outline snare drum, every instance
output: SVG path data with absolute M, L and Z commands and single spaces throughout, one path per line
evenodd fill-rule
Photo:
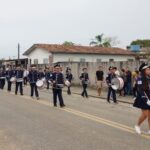
M 11 77 L 10 80 L 10 82 L 15 83 L 16 83 L 16 77 Z
M 44 88 L 44 84 L 43 80 L 39 80 L 36 82 L 36 86 L 40 89 Z
M 71 83 L 67 80 L 66 79 L 65 84 L 68 88 L 69 87 L 71 86 Z
M 45 77 L 41 79 L 43 80 L 41 81 L 46 82 L 46 78 Z

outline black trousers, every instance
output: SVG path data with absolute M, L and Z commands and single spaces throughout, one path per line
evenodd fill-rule
M 9 80 L 7 81 L 8 85 L 7 90 L 10 91 L 11 91 L 11 88 L 12 82 L 10 82 Z
M 19 88 L 20 90 L 20 94 L 23 95 L 23 82 L 16 82 L 16 86 L 15 93 L 16 95 L 18 91 Z
M 49 89 L 50 83 L 47 81 L 49 80 L 46 81 L 47 85 L 47 89 Z
M 87 84 L 82 84 L 83 90 L 84 91 L 80 94 L 84 97 L 84 96 L 88 97 L 87 88 Z
M 35 92 L 35 96 L 38 97 L 39 97 L 38 89 L 37 88 L 36 83 L 30 83 L 31 91 L 31 96 L 34 96 L 34 92 Z
M 5 79 L 0 79 L 0 89 L 4 89 L 5 83 Z
M 24 79 L 24 85 L 27 85 L 27 80 L 28 82 L 27 77 L 24 77 L 23 81 Z
M 109 87 L 108 90 L 107 100 L 109 103 L 110 99 L 111 93 L 113 97 L 113 101 L 116 103 L 117 102 L 116 97 L 116 92 L 113 88 L 112 90 L 112 87 Z
M 64 103 L 62 95 L 62 89 L 60 87 L 59 89 L 53 88 L 53 103 L 55 107 L 57 104 L 57 95 L 59 100 L 60 106 L 62 106 L 64 105 Z
M 71 95 L 71 86 L 69 86 L 67 90 L 67 94 L 70 95 Z

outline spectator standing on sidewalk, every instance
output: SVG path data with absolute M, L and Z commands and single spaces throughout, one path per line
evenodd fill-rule
M 132 74 L 130 70 L 129 69 L 128 67 L 126 70 L 126 74 L 127 82 L 126 89 L 127 95 L 132 95 Z
M 102 95 L 101 94 L 103 85 L 104 73 L 102 69 L 102 66 L 99 66 L 98 70 L 96 72 L 96 81 L 98 96 Z
M 137 95 L 137 81 L 139 77 L 139 71 L 137 70 L 132 73 L 132 78 L 133 84 L 132 82 L 133 92 L 133 97 L 135 98 Z
M 127 94 L 126 91 L 127 82 L 126 73 L 125 69 L 121 69 L 121 73 L 120 77 L 123 79 L 124 83 L 123 89 L 120 91 L 120 96 L 125 96 Z

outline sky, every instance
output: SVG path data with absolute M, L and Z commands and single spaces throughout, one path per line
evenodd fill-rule
M 20 43 L 22 53 L 36 43 L 55 44 L 61 44 L 65 41 L 71 41 L 77 44 L 85 45 L 89 45 L 90 41 L 97 35 L 102 33 L 108 37 L 116 37 L 119 42 L 118 47 L 124 48 L 131 43 L 131 41 L 138 39 L 150 39 L 150 0 L 0 0 L 0 59 L 3 58 L 7 59 L 10 58 L 17 58 L 17 44 Z

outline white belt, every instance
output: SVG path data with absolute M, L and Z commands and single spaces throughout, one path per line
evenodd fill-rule
M 23 78 L 19 78 L 15 81 L 19 82 L 23 82 Z

